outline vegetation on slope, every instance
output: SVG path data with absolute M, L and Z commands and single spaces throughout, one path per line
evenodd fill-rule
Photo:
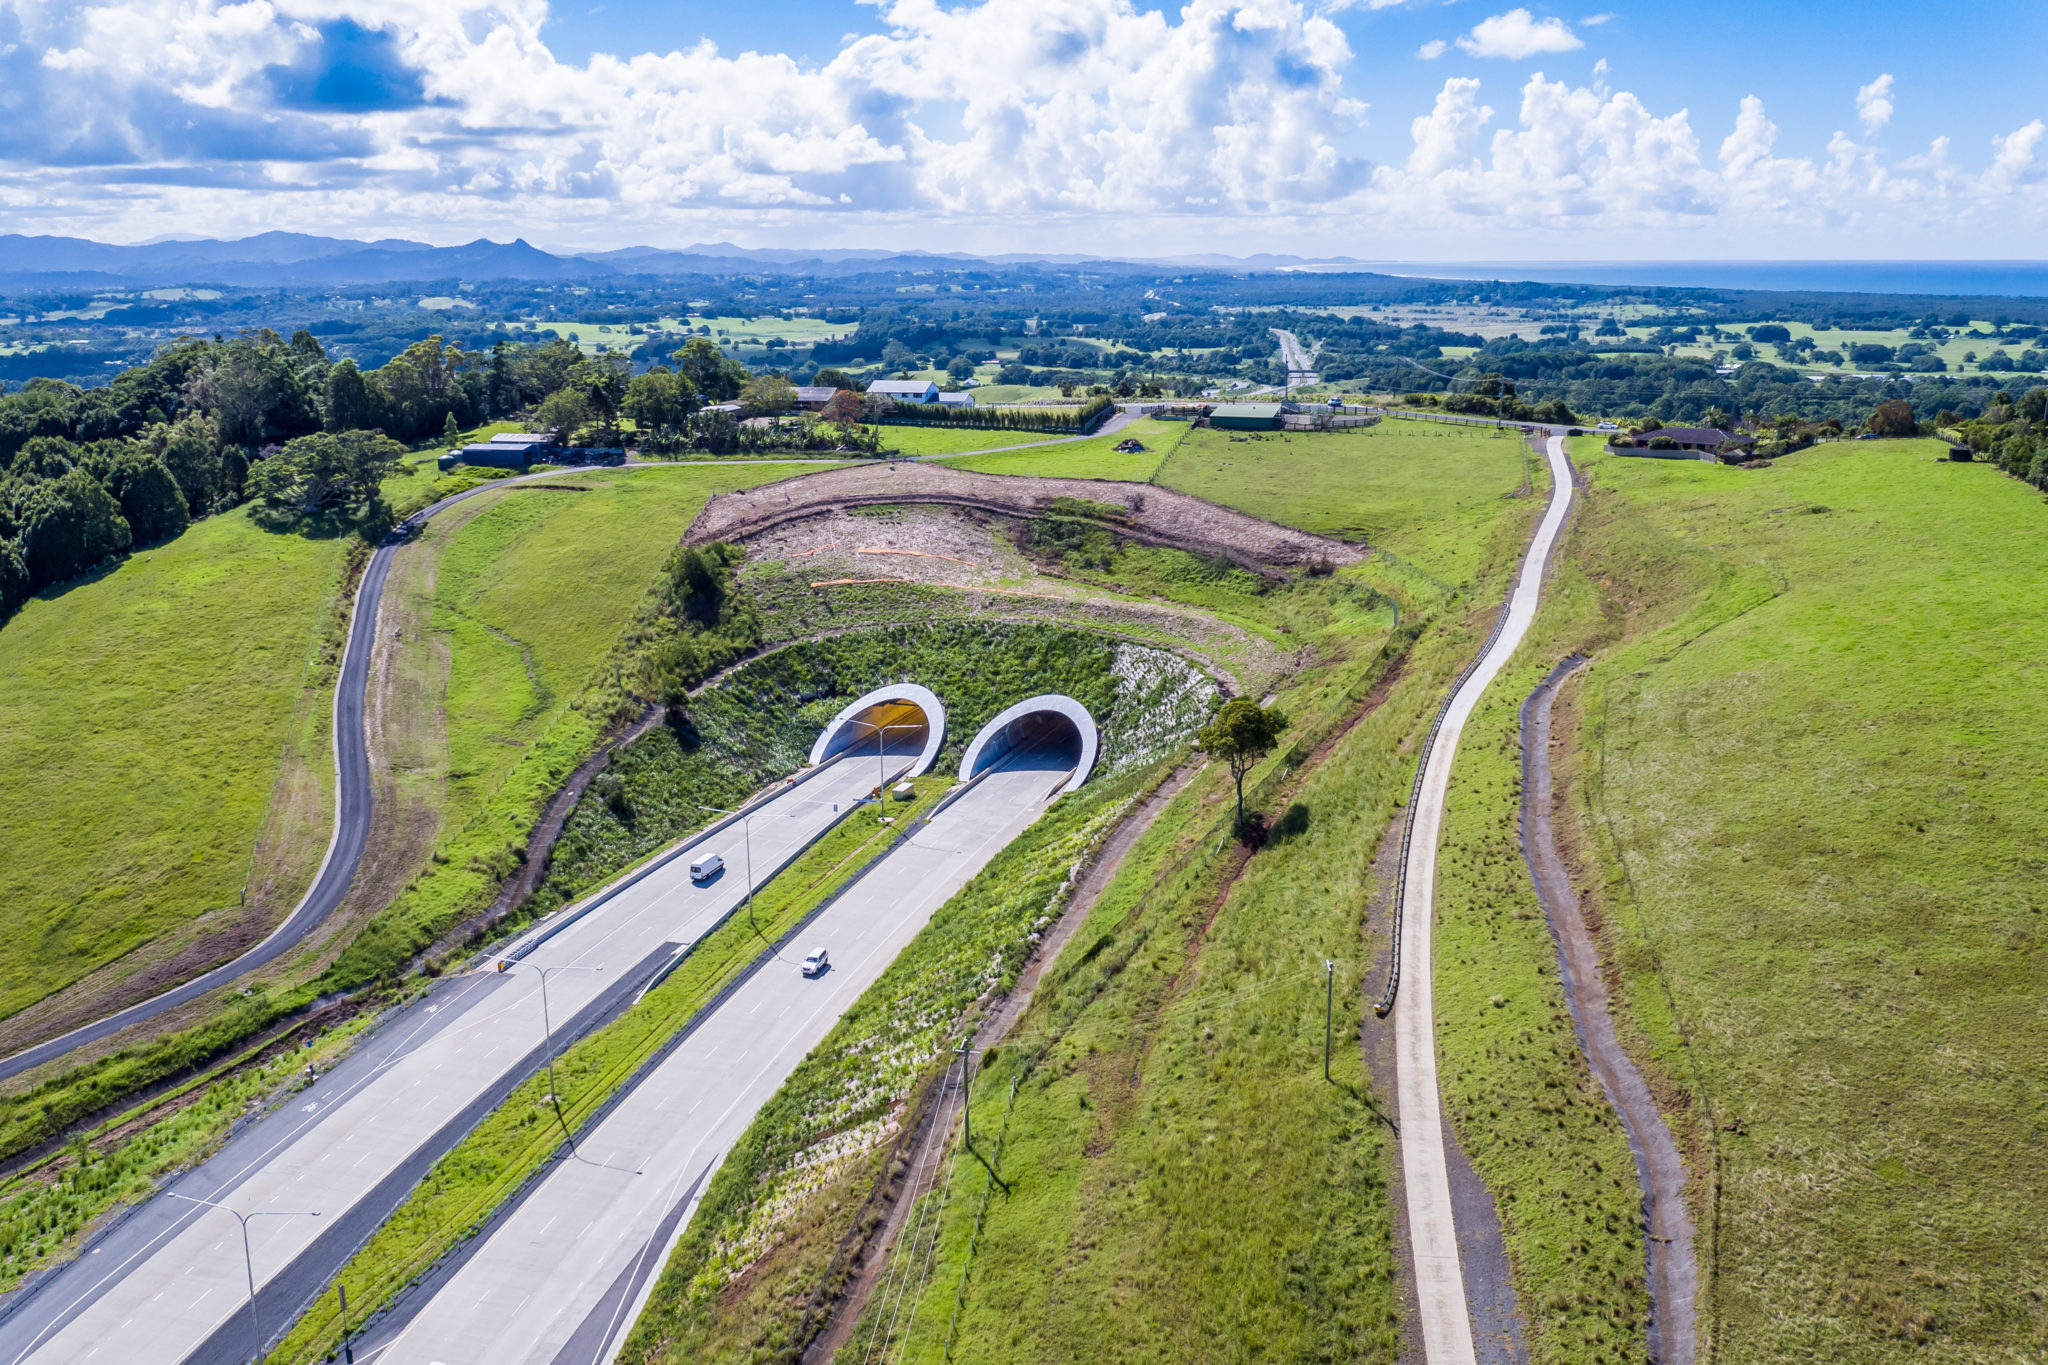
M 2048 1187 L 2038 1136 L 2047 1041 L 2037 997 L 2044 970 L 2043 817 L 2032 774 L 2048 732 L 2024 680 L 2048 659 L 2039 611 L 2048 517 L 2030 491 L 1983 465 L 1949 464 L 1939 442 L 1824 446 L 1761 471 L 1587 455 L 1593 486 L 1574 557 L 1606 592 L 1611 624 L 1625 641 L 1590 673 L 1579 734 L 1591 875 L 1643 1052 L 1695 1126 L 1710 1203 L 1702 1230 L 1717 1248 L 1706 1313 L 1723 1359 L 1879 1361 L 1920 1357 L 1929 1347 L 1977 1359 L 2025 1349 L 2048 1332 L 2043 1276 L 2048 1257 L 2034 1203 L 2012 1192 Z
M 345 541 L 266 534 L 240 512 L 205 520 L 185 535 L 61 595 L 33 602 L 0 633 L 0 771 L 7 773 L 8 799 L 0 811 L 0 902 L 6 906 L 0 953 L 0 1015 L 8 1014 L 206 913 L 236 910 L 250 881 L 255 844 L 275 789 L 301 691 L 330 679 L 335 644 L 326 630 L 343 576 Z M 325 821 L 309 809 L 306 822 L 325 840 Z

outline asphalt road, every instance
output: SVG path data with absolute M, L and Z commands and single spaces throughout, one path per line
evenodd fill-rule
M 692 854 L 684 851 L 545 921 L 504 951 L 523 965 L 451 978 L 380 1026 L 375 1037 L 276 1112 L 245 1128 L 215 1157 L 168 1186 L 179 1194 L 221 1202 L 242 1214 L 320 1214 L 252 1219 L 249 1237 L 263 1333 L 273 1334 L 310 1299 L 438 1158 L 544 1060 L 540 971 L 548 968 L 545 1003 L 560 1045 L 621 1009 L 653 971 L 735 911 L 745 897 L 747 861 L 742 826 L 729 821 L 684 847 L 724 853 L 726 872 L 701 887 L 687 877 Z M 243 1361 L 253 1348 L 241 1237 L 230 1213 L 159 1194 L 51 1278 L 9 1302 L 0 1330 L 0 1363 Z M 750 823 L 754 876 L 764 881 L 852 808 L 875 783 L 875 769 L 864 762 L 832 762 L 756 805 Z M 915 754 L 906 739 L 891 749 L 891 772 L 907 766 Z
M 395 552 L 433 516 L 468 498 L 505 485 L 577 471 L 554 470 L 495 481 L 441 500 L 415 513 L 384 539 L 372 556 L 362 575 L 335 694 L 333 722 L 337 796 L 334 826 L 327 852 L 311 887 L 286 919 L 264 940 L 232 960 L 163 993 L 0 1060 L 0 1080 L 4 1080 L 170 1010 L 265 965 L 293 949 L 343 901 L 354 878 L 369 834 L 372 798 L 363 719 L 366 691 L 381 596 Z
M 1319 376 L 1312 367 L 1311 358 L 1294 333 L 1287 330 L 1275 328 L 1270 329 L 1279 341 L 1288 374 L 1287 386 L 1312 385 L 1319 381 Z
M 1408 870 L 1402 913 L 1399 992 L 1394 1011 L 1401 1158 L 1419 1304 L 1418 1324 L 1427 1365 L 1475 1365 L 1475 1342 L 1463 1278 L 1442 1124 L 1434 1036 L 1432 950 L 1437 855 L 1446 794 L 1461 732 L 1483 693 L 1519 647 L 1536 615 L 1546 565 L 1565 521 L 1574 490 L 1562 434 L 1547 439 L 1547 456 L 1553 479 L 1552 497 L 1524 560 L 1507 609 L 1507 619 L 1481 660 L 1454 694 L 1443 716 L 1416 799 L 1407 852 Z
M 1019 750 L 893 851 L 824 910 L 781 959 L 770 959 L 578 1143 L 585 1160 L 563 1160 L 521 1203 L 468 1248 L 463 1259 L 420 1303 L 404 1306 L 355 1348 L 362 1365 L 589 1365 L 614 1356 L 723 1156 L 799 1063 L 883 972 L 944 902 L 1041 813 L 1076 760 L 1070 742 Z M 802 977 L 798 959 L 815 945 L 830 950 L 833 968 L 817 980 Z

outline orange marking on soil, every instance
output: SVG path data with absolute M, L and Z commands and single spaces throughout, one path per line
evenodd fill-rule
M 911 550 L 875 547 L 860 547 L 855 552 L 864 555 L 894 555 L 943 560 L 974 567 L 973 561 L 933 553 Z
M 845 578 L 810 582 L 812 588 L 835 586 L 892 583 L 909 583 L 915 581 L 906 578 L 896 577 L 887 577 L 883 578 Z
M 791 555 L 790 558 L 806 558 L 841 542 L 845 538 L 836 538 L 815 547 L 809 550 Z

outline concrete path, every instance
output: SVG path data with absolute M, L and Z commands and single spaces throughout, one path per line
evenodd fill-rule
M 769 960 L 578 1145 L 586 1160 L 565 1160 L 466 1257 L 429 1300 L 356 1347 L 362 1365 L 593 1365 L 613 1359 L 726 1152 L 793 1071 L 953 894 L 1041 813 L 1075 759 L 1065 744 L 1053 751 L 1020 749 L 829 905 L 782 959 Z M 802 977 L 797 958 L 817 945 L 831 951 L 833 968 L 817 980 Z
M 1419 1327 L 1427 1365 L 1476 1365 L 1474 1335 L 1464 1288 L 1443 1132 L 1434 1038 L 1432 938 L 1437 855 L 1446 796 L 1461 731 L 1487 687 L 1517 649 L 1536 616 L 1545 566 L 1563 526 L 1574 486 L 1561 435 L 1551 435 L 1546 444 L 1554 491 L 1522 566 L 1503 625 L 1484 656 L 1455 693 L 1445 713 L 1417 795 L 1410 831 L 1400 953 L 1400 992 L 1394 1004 L 1401 1155 L 1419 1301 Z
M 701 887 L 689 881 L 687 853 L 551 918 L 505 951 L 531 966 L 452 979 L 384 1025 L 369 1044 L 169 1188 L 247 1213 L 320 1215 L 252 1220 L 249 1241 L 263 1335 L 277 1333 L 436 1160 L 544 1059 L 539 967 L 572 969 L 549 974 L 546 1003 L 558 1040 L 623 1004 L 639 980 L 734 911 L 746 894 L 746 862 L 741 828 L 734 824 L 689 844 L 725 854 L 726 872 Z M 0 1363 L 244 1361 L 253 1348 L 242 1242 L 228 1212 L 160 1194 L 11 1310 L 0 1328 Z M 834 762 L 759 806 L 751 821 L 754 873 L 761 879 L 813 842 L 874 785 L 877 770 L 865 762 Z

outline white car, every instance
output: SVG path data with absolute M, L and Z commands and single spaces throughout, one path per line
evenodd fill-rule
M 1602 421 L 1596 425 L 1595 430 L 1602 432 L 1612 432 L 1621 430 L 1619 424 L 1611 421 Z
M 690 879 L 697 884 L 708 881 L 723 871 L 725 864 L 721 855 L 712 854 L 693 861 L 689 869 Z
M 804 960 L 802 966 L 802 975 L 808 978 L 822 976 L 829 968 L 830 964 L 828 951 L 822 947 L 817 947 Z

